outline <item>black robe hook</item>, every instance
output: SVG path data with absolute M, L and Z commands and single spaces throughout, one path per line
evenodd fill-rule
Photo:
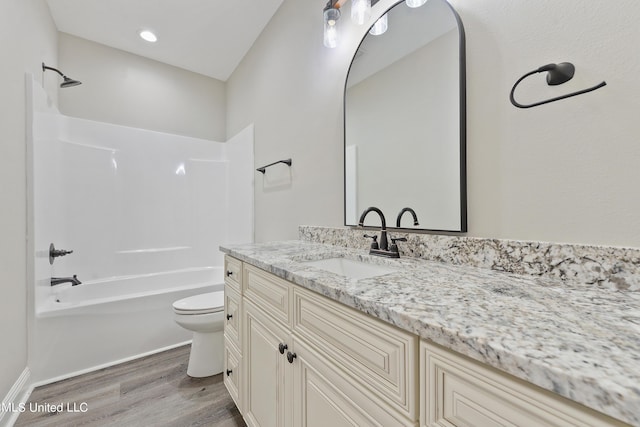
M 531 75 L 542 72 L 548 72 L 546 80 L 548 85 L 560 85 L 570 80 L 574 76 L 575 68 L 573 64 L 566 62 L 562 63 L 556 64 L 549 64 L 542 66 L 537 69 L 526 74 L 516 81 L 510 93 L 510 100 L 513 105 L 519 108 L 529 108 L 548 103 L 571 97 L 593 91 L 607 85 L 604 81 L 597 85 L 589 88 L 553 98 L 543 101 L 531 104 L 519 104 L 514 98 L 514 93 L 517 86 L 524 79 Z

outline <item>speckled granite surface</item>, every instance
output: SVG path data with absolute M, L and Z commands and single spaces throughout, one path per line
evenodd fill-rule
M 457 265 L 466 265 L 513 273 L 552 278 L 614 290 L 640 291 L 640 249 L 548 243 L 524 241 L 491 239 L 455 236 L 392 232 L 388 233 L 393 237 L 405 237 L 409 241 L 398 243 L 401 255 Z M 299 226 L 299 236 L 301 240 L 352 248 L 367 248 L 371 241 L 363 237 L 364 229 L 309 226 Z
M 463 354 L 635 426 L 640 426 L 640 292 L 614 291 L 558 279 L 508 273 L 487 269 L 407 258 L 393 260 L 368 256 L 367 251 L 301 241 L 288 241 L 220 247 L 223 252 L 262 269 Z M 342 257 L 391 266 L 394 273 L 357 281 L 312 267 L 300 261 Z

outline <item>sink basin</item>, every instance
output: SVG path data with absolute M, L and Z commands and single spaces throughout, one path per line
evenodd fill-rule
M 309 265 L 319 269 L 358 280 L 361 279 L 379 276 L 395 272 L 396 270 L 385 266 L 375 265 L 343 258 L 329 258 L 320 260 L 303 262 L 303 264 Z

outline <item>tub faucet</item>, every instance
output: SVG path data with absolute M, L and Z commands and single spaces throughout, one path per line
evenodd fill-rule
M 405 212 L 409 212 L 413 217 L 414 222 L 413 226 L 418 226 L 419 224 L 417 216 L 415 212 L 412 208 L 406 207 L 399 212 L 399 213 L 397 217 L 396 226 L 397 228 L 401 228 L 401 219 L 403 215 Z
M 369 212 L 375 212 L 379 215 L 381 222 L 381 228 L 379 245 L 377 249 L 372 244 L 369 254 L 374 255 L 395 258 L 400 257 L 397 251 L 393 252 L 389 250 L 388 244 L 386 224 L 386 220 L 381 210 L 375 207 L 368 207 L 362 214 L 359 220 L 358 225 L 362 227 L 364 223 L 365 218 Z
M 82 283 L 79 279 L 78 281 L 76 274 L 71 277 L 51 277 L 51 286 L 54 286 L 65 283 L 71 283 L 73 287 Z

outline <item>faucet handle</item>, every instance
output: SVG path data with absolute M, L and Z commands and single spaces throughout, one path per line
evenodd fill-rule
M 53 243 L 51 243 L 49 247 L 49 262 L 52 266 L 53 265 L 54 259 L 57 257 L 61 257 L 73 253 L 73 250 L 56 249 Z
M 402 242 L 406 242 L 407 240 L 406 238 L 402 237 L 400 238 L 391 238 L 389 239 L 393 242 L 392 243 L 389 250 L 391 251 L 389 252 L 399 252 L 398 245 L 395 243 L 399 241 Z
M 379 249 L 379 245 L 377 241 L 378 236 L 376 235 L 370 235 L 364 234 L 363 236 L 366 238 L 370 238 L 373 240 L 371 244 L 371 249 Z

